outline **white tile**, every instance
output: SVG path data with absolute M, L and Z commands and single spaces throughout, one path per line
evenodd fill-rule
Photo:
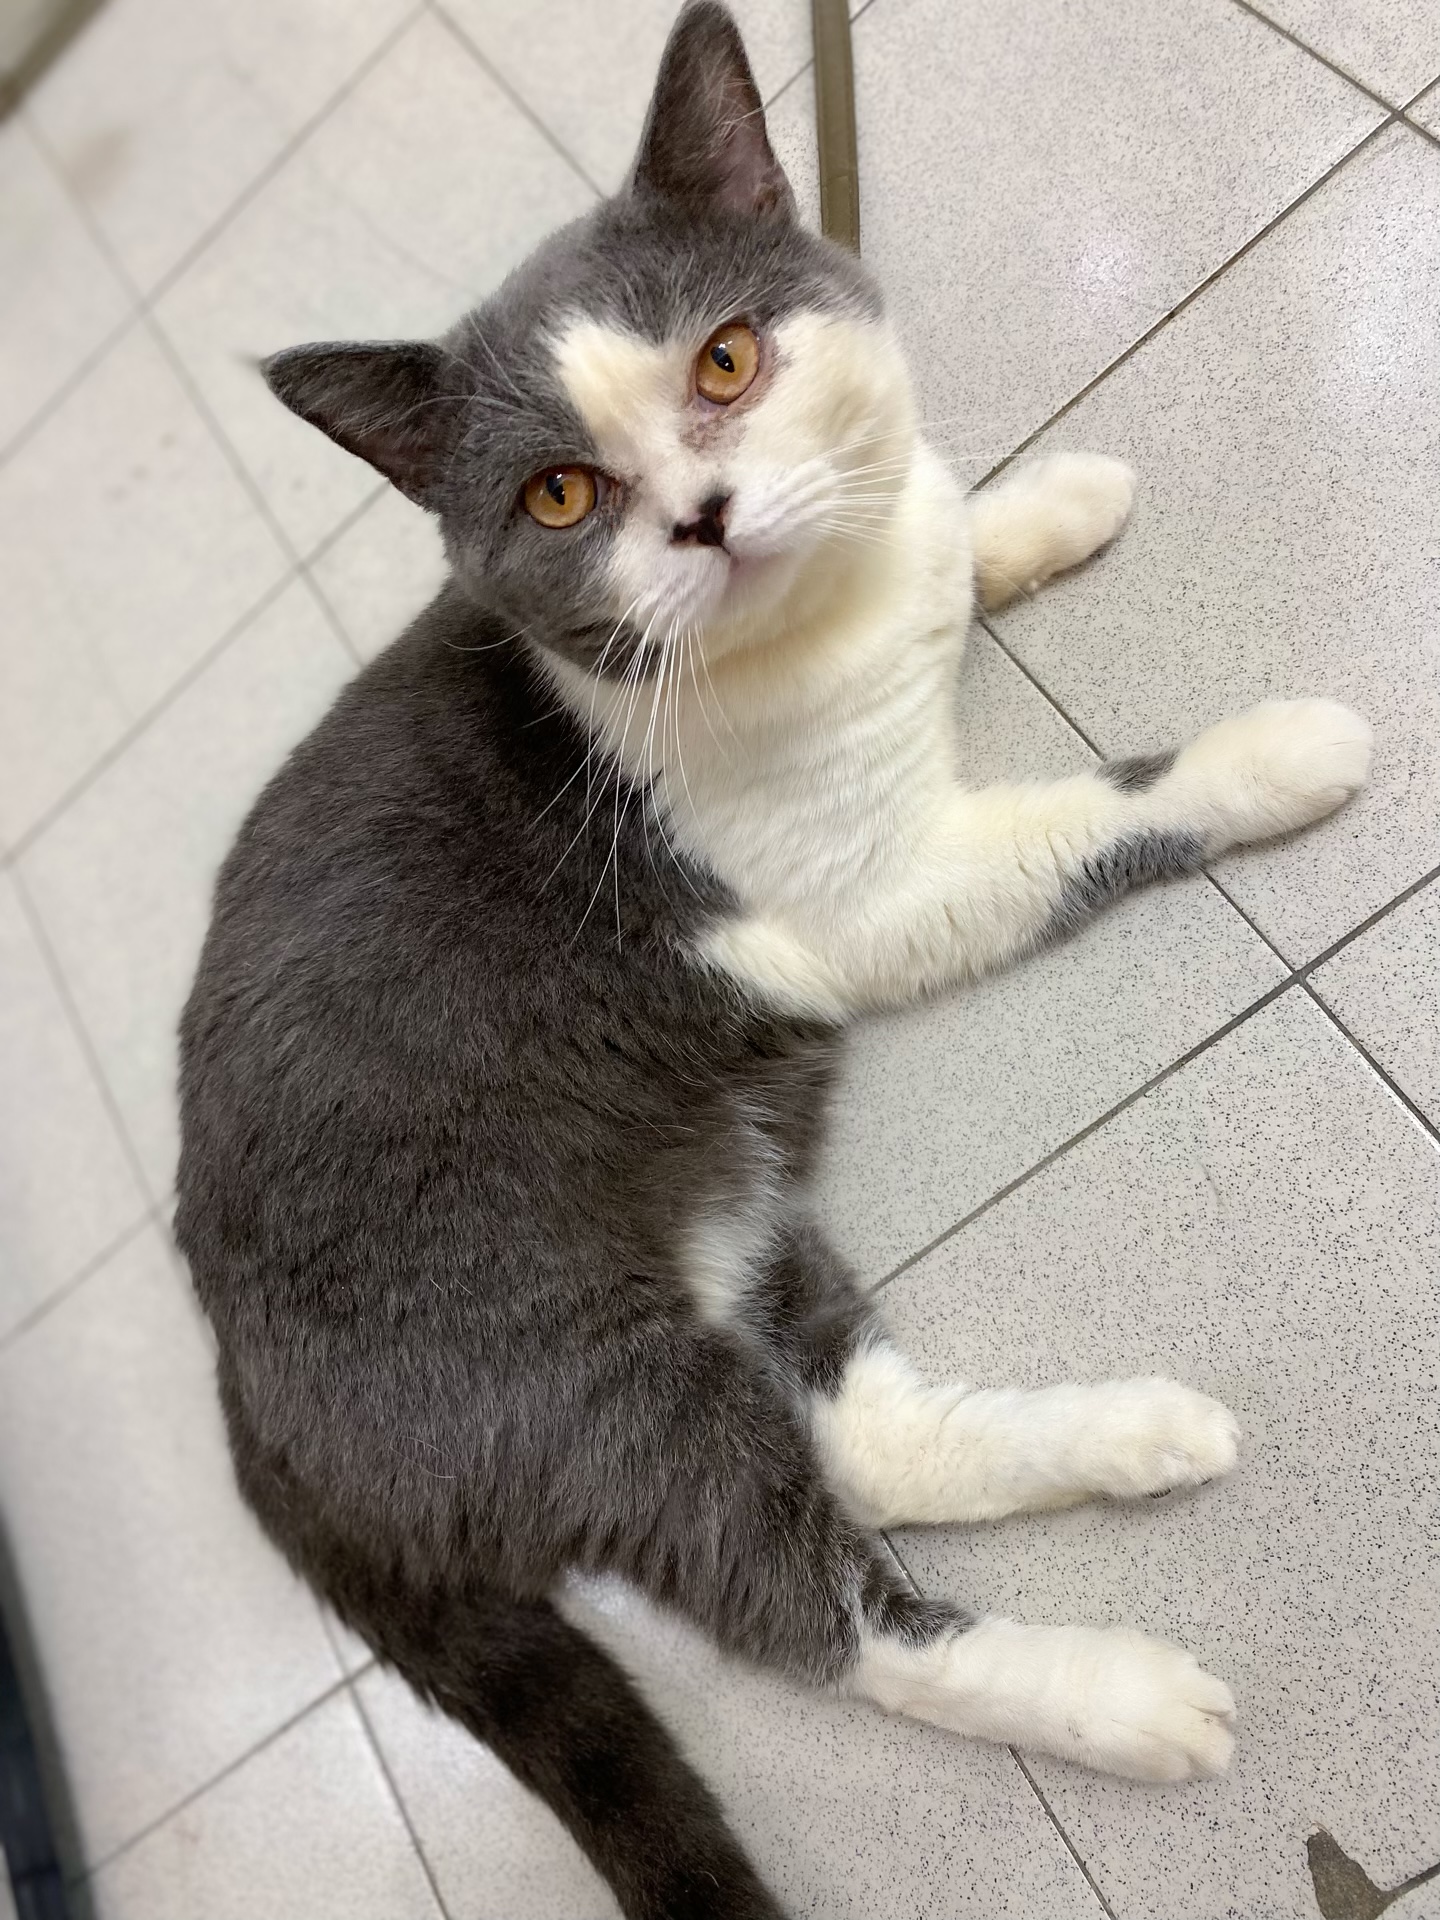
M 1440 84 L 1425 93 L 1410 110 L 1410 117 L 1440 138 Z
M 1295 987 L 896 1281 L 884 1296 L 894 1332 L 930 1375 L 996 1384 L 1170 1373 L 1228 1402 L 1245 1435 L 1236 1474 L 1193 1495 L 1023 1519 L 994 1528 L 906 1530 L 898 1545 L 925 1590 L 1022 1618 L 1128 1624 L 1181 1641 L 1234 1687 L 1239 1702 L 1237 1760 L 1225 1780 L 1147 1789 L 1041 1759 L 1035 1769 L 1047 1797 L 1121 1920 L 1315 1920 L 1304 1839 L 1322 1825 L 1387 1888 L 1440 1858 L 1440 1662 L 1440 1591 L 1434 1579 L 1436 1273 L 1440 1268 L 1440 1153 L 1310 999 Z
M 316 1607 L 241 1505 L 226 1452 L 210 1350 L 200 1330 L 198 1308 L 155 1232 L 148 1228 L 0 1354 L 0 1501 L 75 1808 L 85 1859 L 95 1862 L 198 1788 L 335 1682 L 339 1671 Z
M 255 357 L 305 341 L 435 335 L 450 326 L 555 227 L 583 210 L 595 197 L 543 136 L 437 19 L 425 14 L 160 301 L 157 313 L 242 456 L 301 550 L 310 551 L 374 490 L 376 474 L 281 408 L 254 371 Z
M 4 448 L 129 313 L 129 299 L 18 115 L 0 122 L 0 451 Z
M 449 573 L 435 519 L 387 485 L 379 496 L 311 565 L 312 574 L 362 658 L 371 659 L 400 635 L 434 597 Z
M 720 1799 L 739 1840 L 789 1915 L 826 1920 L 872 1920 L 883 1913 L 946 1920 L 959 1913 L 1043 1915 L 1046 1920 L 1099 1920 L 1095 1899 L 1010 1757 L 1003 1750 L 965 1743 L 724 1660 L 702 1637 L 610 1582 L 575 1586 L 565 1612 L 615 1653 Z M 399 1679 L 377 1672 L 359 1682 L 361 1695 L 452 1920 L 612 1920 L 617 1906 L 558 1822 L 514 1781 L 494 1757 L 417 1703 Z
M 984 0 L 882 0 L 857 20 L 854 33 L 863 254 L 887 293 L 891 313 L 914 368 L 923 409 L 965 474 L 977 479 L 1307 186 L 1382 117 L 1376 105 L 1227 0 L 1158 7 L 1152 0 L 1030 0 L 1022 12 Z M 790 87 L 770 118 L 783 150 L 813 138 L 811 88 Z
M 1208 883 L 1197 878 L 1133 895 L 1073 938 L 996 977 L 920 1008 L 865 1022 L 851 1038 L 831 1120 L 819 1206 L 828 1229 L 866 1278 L 875 1281 L 1282 979 L 1284 970 Z M 983 633 L 975 634 L 962 672 L 960 766 L 966 784 L 1064 775 L 1092 762 L 1083 743 Z
M 1440 14 L 1429 0 L 1266 0 L 1262 11 L 1359 81 L 1377 91 L 1395 105 L 1402 105 L 1440 73 Z
M 592 0 L 552 0 L 540 29 L 533 9 L 522 0 L 447 0 L 447 9 L 478 48 L 604 193 L 618 190 L 634 158 L 665 41 L 680 8 L 672 0 L 632 0 L 624 7 L 597 7 Z M 810 8 L 805 0 L 735 0 L 731 8 L 740 26 L 759 92 L 767 99 L 812 57 Z
M 176 1028 L 206 927 L 214 875 L 244 815 L 282 757 L 319 718 L 352 669 L 348 658 L 304 585 L 292 582 L 37 840 L 22 858 L 21 869 L 155 1194 L 165 1194 L 173 1181 L 177 1147 L 175 1111 Z
M 1381 136 L 1080 405 L 1055 429 L 1054 443 L 1101 448 L 1131 460 L 1141 475 L 1136 519 L 1099 567 L 1073 577 L 1004 617 L 1001 630 L 1031 668 L 1108 753 L 1184 740 L 1206 723 L 1270 695 L 1327 694 L 1351 702 L 1377 729 L 1373 788 L 1333 820 L 1290 841 L 1225 860 L 1223 882 L 1295 964 L 1308 960 L 1434 865 L 1440 816 L 1440 661 L 1436 609 L 1440 593 L 1440 492 L 1433 484 L 1433 441 L 1440 428 L 1440 148 L 1399 128 Z
M 238 7 L 223 0 L 107 0 L 33 92 L 29 108 L 68 176 L 141 292 L 148 291 L 220 217 L 405 17 L 411 0 L 248 0 Z
M 8 874 L 0 873 L 0 1172 L 0 1338 L 143 1215 L 146 1204 Z
M 436 1902 L 352 1700 L 346 1693 L 324 1703 L 96 1875 L 92 1883 L 98 1920 L 278 1920 L 441 1920 Z
M 1355 1036 L 1431 1119 L 1440 1125 L 1440 882 L 1432 882 L 1310 976 L 1312 985 Z
M 226 632 L 282 573 L 285 558 L 152 339 L 141 327 L 124 336 L 0 470 L 0 558 L 5 580 L 5 644 L 0 649 L 0 833 L 13 841 L 36 822 L 152 704 Z

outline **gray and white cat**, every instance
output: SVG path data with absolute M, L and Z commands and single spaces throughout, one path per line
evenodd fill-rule
M 922 1384 L 813 1220 L 808 1192 L 841 1032 L 858 1015 L 962 982 L 1030 950 L 1123 890 L 1319 818 L 1364 784 L 1370 735 L 1356 715 L 1323 699 L 1271 704 L 1215 726 L 1187 747 L 1044 783 L 968 789 L 953 749 L 952 703 L 973 595 L 989 606 L 1084 559 L 1123 525 L 1133 479 L 1116 460 L 1058 454 L 968 501 L 925 442 L 878 292 L 857 261 L 799 226 L 730 16 L 698 0 L 673 31 L 632 178 L 622 193 L 552 239 L 440 343 L 299 347 L 266 363 L 276 394 L 438 516 L 454 573 L 435 603 L 347 692 L 262 796 L 226 863 L 183 1035 L 179 1234 L 218 1337 L 220 1383 L 241 1487 L 281 1549 L 376 1652 L 488 1744 L 559 1813 L 632 1916 L 778 1915 L 704 1787 L 615 1665 L 552 1604 L 567 1571 L 614 1572 L 743 1656 L 941 1726 L 1156 1781 L 1222 1771 L 1231 1755 L 1231 1694 L 1183 1651 L 1125 1632 L 1020 1624 L 914 1598 L 875 1532 L 893 1523 L 968 1521 L 1203 1482 L 1234 1464 L 1236 1423 L 1215 1401 L 1164 1379 L 1011 1391 Z

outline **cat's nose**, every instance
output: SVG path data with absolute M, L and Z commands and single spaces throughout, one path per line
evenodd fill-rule
M 695 517 L 687 522 L 676 522 L 672 530 L 672 544 L 691 544 L 719 548 L 724 547 L 725 533 L 724 518 L 732 497 L 729 493 L 716 493 L 708 497 L 700 506 Z

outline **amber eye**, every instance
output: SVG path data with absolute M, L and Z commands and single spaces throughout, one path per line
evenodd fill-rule
M 759 342 L 753 330 L 741 322 L 732 322 L 716 330 L 701 350 L 696 363 L 696 389 L 703 397 L 718 404 L 728 405 L 743 395 L 753 382 L 759 366 Z
M 584 467 L 563 467 L 548 470 L 535 475 L 527 482 L 523 491 L 523 502 L 527 511 L 536 522 L 548 528 L 563 529 L 576 525 L 588 515 L 597 503 L 597 489 L 594 475 Z

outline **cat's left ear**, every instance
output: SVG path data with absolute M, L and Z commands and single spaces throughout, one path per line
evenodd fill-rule
M 768 142 L 762 107 L 737 26 L 727 9 L 715 0 L 691 0 L 680 16 L 667 43 L 630 184 L 632 194 L 676 200 L 697 212 L 723 211 L 765 218 L 787 218 L 794 212 L 790 185 Z
M 349 451 L 367 461 L 420 506 L 435 507 L 435 489 L 449 454 L 445 437 L 452 409 L 444 407 L 441 380 L 444 355 L 434 343 L 399 342 L 372 344 L 315 344 L 284 350 L 261 362 L 261 371 L 271 389 L 284 404 Z

